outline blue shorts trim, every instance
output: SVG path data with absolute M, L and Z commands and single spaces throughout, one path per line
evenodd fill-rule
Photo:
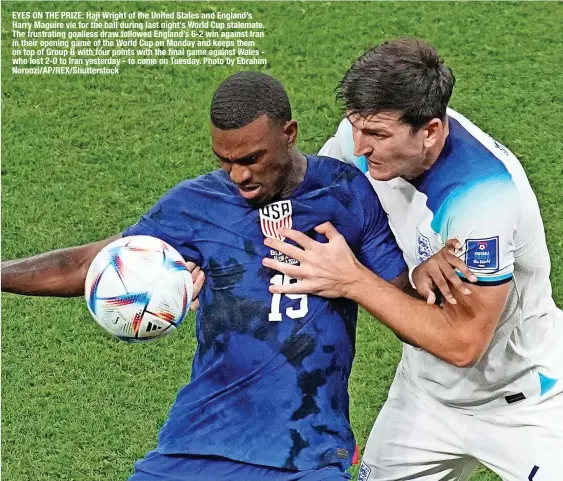
M 214 456 L 186 455 L 164 455 L 155 450 L 148 453 L 146 457 L 135 464 L 135 471 L 128 481 L 282 481 L 341 481 L 351 479 L 351 475 L 335 466 L 324 467 L 317 470 L 295 471 L 249 464 Z

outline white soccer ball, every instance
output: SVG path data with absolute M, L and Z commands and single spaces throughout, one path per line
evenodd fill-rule
M 164 241 L 150 236 L 131 236 L 116 240 L 100 251 L 93 261 L 87 274 L 85 285 L 85 297 L 89 311 L 100 326 L 118 338 L 129 342 L 151 340 L 174 331 L 183 321 L 191 304 L 193 287 L 191 275 L 181 255 Z

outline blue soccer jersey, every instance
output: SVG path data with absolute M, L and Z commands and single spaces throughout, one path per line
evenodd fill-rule
M 288 277 L 262 266 L 262 258 L 269 256 L 291 264 L 294 260 L 264 246 L 264 237 L 276 237 L 279 226 L 290 226 L 320 241 L 327 241 L 312 229 L 322 222 L 331 221 L 344 236 L 360 261 L 387 281 L 393 279 L 406 269 L 402 253 L 397 246 L 387 223 L 387 218 L 367 178 L 357 169 L 332 158 L 309 156 L 305 178 L 289 198 L 257 209 L 242 197 L 226 172 L 220 170 L 179 184 L 162 197 L 138 223 L 124 231 L 123 235 L 151 235 L 169 242 L 187 259 L 199 263 L 206 275 L 206 282 L 199 296 L 201 305 L 196 318 L 197 349 L 193 361 L 191 382 L 181 389 L 159 436 L 157 451 L 167 454 L 185 453 L 220 456 L 253 464 L 299 470 L 317 469 L 330 464 L 347 469 L 351 464 L 355 443 L 349 420 L 348 380 L 353 360 L 357 305 L 346 299 L 327 299 L 310 295 L 271 295 L 268 285 L 292 282 Z

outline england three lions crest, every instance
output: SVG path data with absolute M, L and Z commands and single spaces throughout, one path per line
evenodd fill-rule
M 430 240 L 419 232 L 417 232 L 417 242 L 416 257 L 417 263 L 421 263 L 425 261 L 433 255 L 432 249 L 431 247 Z
M 283 200 L 266 205 L 259 210 L 261 228 L 264 236 L 282 241 L 286 238 L 277 232 L 284 228 L 292 228 L 292 206 L 290 200 Z

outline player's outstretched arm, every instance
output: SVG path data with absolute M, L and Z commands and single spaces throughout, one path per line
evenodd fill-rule
M 281 286 L 270 286 L 271 293 L 288 294 L 315 294 L 327 297 L 346 297 L 360 304 L 401 338 L 413 345 L 418 346 L 446 362 L 459 367 L 466 367 L 479 360 L 489 345 L 501 315 L 508 292 L 508 284 L 486 287 L 473 286 L 472 296 L 463 296 L 456 305 L 446 303 L 442 308 L 410 297 L 360 264 L 348 246 L 343 236 L 331 225 L 327 223 L 316 228 L 317 232 L 327 236 L 329 243 L 319 243 L 299 232 L 285 229 L 280 234 L 298 243 L 302 248 L 273 239 L 266 239 L 265 244 L 299 261 L 301 265 L 290 265 L 267 258 L 262 261 L 265 266 L 279 271 L 301 281 L 297 283 Z
M 121 237 L 121 235 L 118 235 L 96 242 L 80 246 L 55 250 L 30 257 L 22 259 L 2 261 L 1 266 L 1 291 L 24 295 L 68 297 L 84 295 L 84 285 L 88 269 L 95 256 L 108 244 Z

